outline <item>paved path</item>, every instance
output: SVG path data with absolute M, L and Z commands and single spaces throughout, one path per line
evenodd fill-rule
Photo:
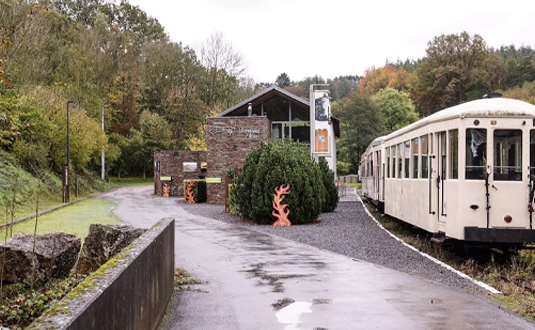
M 349 187 L 344 185 L 339 187 L 339 201 L 341 202 L 345 202 L 360 201 L 360 199 L 356 192 L 355 188 Z
M 216 220 L 190 215 L 179 206 L 176 199 L 152 197 L 152 186 L 122 188 L 105 194 L 104 198 L 119 198 L 123 200 L 113 213 L 134 226 L 149 227 L 163 217 L 174 217 L 176 221 L 176 266 L 185 269 L 205 284 L 197 286 L 202 291 L 181 291 L 175 295 L 170 305 L 170 310 L 161 329 L 311 329 L 535 329 L 535 324 L 500 307 L 479 294 L 461 291 L 406 274 L 277 237 L 264 234 L 243 227 L 231 225 Z

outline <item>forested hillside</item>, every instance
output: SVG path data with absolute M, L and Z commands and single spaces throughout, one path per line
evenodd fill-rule
M 60 174 L 66 158 L 67 109 L 69 113 L 70 163 L 74 171 L 88 170 L 100 174 L 100 154 L 104 146 L 106 173 L 114 176 L 139 174 L 152 169 L 153 152 L 164 149 L 204 149 L 205 117 L 215 115 L 254 93 L 254 85 L 244 75 L 240 55 L 217 34 L 206 41 L 201 52 L 197 54 L 187 46 L 170 41 L 164 29 L 158 22 L 127 2 L 116 3 L 99 0 L 77 0 L 43 1 L 31 4 L 20 0 L 0 0 L 0 140 L 3 151 L 10 153 L 26 168 L 49 169 Z M 101 121 L 102 113 L 104 120 L 104 133 Z

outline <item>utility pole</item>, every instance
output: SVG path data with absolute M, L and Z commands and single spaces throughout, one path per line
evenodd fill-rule
M 101 158 L 101 180 L 104 181 L 105 179 L 105 149 L 104 145 L 102 145 Z M 102 131 L 104 134 L 104 108 L 109 105 L 108 104 L 102 105 L 101 110 L 101 125 Z
M 74 101 L 70 100 L 68 100 L 66 106 L 67 114 L 66 131 L 66 163 L 64 168 L 63 177 L 63 202 L 67 204 L 70 200 L 69 192 L 69 170 L 70 166 L 69 162 L 70 156 L 69 151 L 69 143 L 70 145 L 69 136 L 69 106 L 71 103 L 75 103 Z

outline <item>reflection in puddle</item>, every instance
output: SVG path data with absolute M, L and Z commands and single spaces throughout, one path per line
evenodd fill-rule
M 287 330 L 294 330 L 301 329 L 298 326 L 300 322 L 300 318 L 302 314 L 307 313 L 311 313 L 312 311 L 310 308 L 312 304 L 311 302 L 294 302 L 277 311 L 276 315 L 278 322 L 286 325 L 284 329 Z

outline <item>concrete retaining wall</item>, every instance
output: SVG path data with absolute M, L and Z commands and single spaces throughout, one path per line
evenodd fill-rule
M 57 304 L 30 325 L 27 329 L 137 329 L 142 330 L 157 329 L 164 315 L 174 289 L 174 247 L 175 237 L 174 218 L 164 218 L 155 225 L 89 277 Z

